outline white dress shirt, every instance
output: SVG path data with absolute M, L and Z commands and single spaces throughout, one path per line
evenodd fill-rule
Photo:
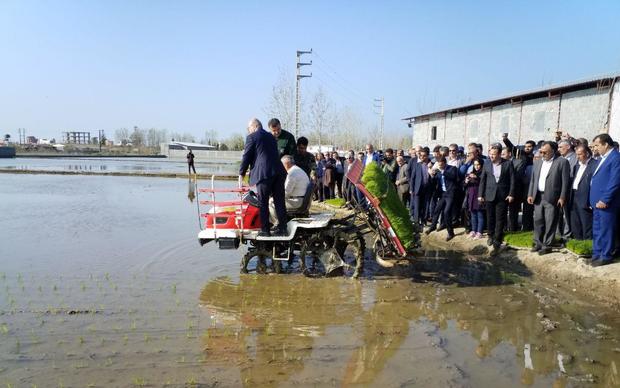
M 582 161 L 577 162 L 579 163 L 579 167 L 573 183 L 573 190 L 577 190 L 581 179 L 582 179 L 584 173 L 590 160 L 590 158 L 588 158 L 585 163 L 580 162 Z
M 294 164 L 289 170 L 285 182 L 285 198 L 303 198 L 306 192 L 307 187 L 309 183 L 309 179 L 307 174 L 299 167 Z
M 495 178 L 495 182 L 498 183 L 501 175 L 501 169 L 502 165 L 500 161 L 498 164 L 493 163 L 493 174 Z
M 610 148 L 605 154 L 600 156 L 600 161 L 593 175 L 595 175 L 601 166 L 604 162 L 605 160 L 613 150 L 613 148 Z
M 548 161 L 547 161 L 543 159 L 542 162 L 540 174 L 538 184 L 538 191 L 543 192 L 545 191 L 546 179 L 548 175 L 552 165 L 555 158 L 553 158 Z

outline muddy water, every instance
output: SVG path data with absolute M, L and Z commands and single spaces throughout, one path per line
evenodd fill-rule
M 0 169 L 50 171 L 77 172 L 87 172 L 110 173 L 114 172 L 133 173 L 187 173 L 187 165 L 185 161 L 165 158 L 95 158 L 76 157 L 58 158 L 38 158 L 18 157 L 7 159 L 0 159 Z M 238 163 L 224 164 L 207 163 L 197 159 L 195 168 L 199 174 L 235 174 L 238 170 Z
M 284 275 L 239 275 L 240 251 L 218 251 L 212 246 L 201 247 L 196 243 L 197 219 L 188 181 L 144 178 L 4 175 L 0 187 L 0 383 L 6 386 L 212 386 L 316 386 L 357 384 L 379 386 L 611 386 L 620 384 L 619 315 L 547 284 L 539 283 L 523 268 L 476 260 L 454 253 L 428 251 L 414 266 L 387 271 L 368 263 L 363 280 L 306 278 L 296 273 Z

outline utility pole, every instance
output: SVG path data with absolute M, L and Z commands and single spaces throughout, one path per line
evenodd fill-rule
M 104 130 L 98 130 L 98 132 L 99 138 L 98 136 L 99 144 L 99 151 L 101 154 L 103 138 L 104 134 Z
M 384 126 L 384 97 L 379 98 L 381 99 L 374 99 L 375 104 L 376 103 L 380 103 L 380 105 L 374 104 L 374 107 L 379 109 L 381 110 L 377 113 L 380 115 L 380 129 L 379 136 L 380 140 L 379 149 L 383 150 Z
M 18 132 L 19 142 L 20 145 L 25 144 L 26 144 L 26 133 L 25 128 L 18 128 Z
M 301 62 L 301 56 L 305 54 L 312 54 L 312 49 L 309 51 L 296 50 L 297 59 L 296 66 L 296 95 L 295 118 L 295 138 L 299 138 L 300 114 L 300 80 L 303 78 L 312 77 L 312 73 L 309 75 L 305 75 L 301 74 L 300 68 L 303 66 L 307 66 L 312 65 L 312 61 L 305 63 Z

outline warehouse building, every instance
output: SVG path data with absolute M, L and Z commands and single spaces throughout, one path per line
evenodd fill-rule
M 508 96 L 405 118 L 412 130 L 413 144 L 420 144 L 432 146 L 439 144 L 446 145 L 451 143 L 466 144 L 472 142 L 481 143 L 487 148 L 492 143 L 499 141 L 502 133 L 508 133 L 511 139 L 521 144 L 528 140 L 553 140 L 557 130 L 567 132 L 574 137 L 584 137 L 590 140 L 599 133 L 609 133 L 614 140 L 620 140 L 620 73 L 520 93 Z

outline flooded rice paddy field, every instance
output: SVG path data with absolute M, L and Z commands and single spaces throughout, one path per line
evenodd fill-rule
M 239 260 L 244 251 L 218 251 L 212 244 L 201 248 L 195 238 L 198 228 L 192 185 L 186 180 L 126 177 L 33 176 L 4 174 L 0 186 L 0 382 L 5 387 L 166 386 L 336 386 L 356 384 L 364 386 L 612 386 L 620 384 L 619 314 L 532 279 L 524 268 L 512 272 L 499 263 L 476 261 L 456 253 L 429 251 L 412 267 L 391 271 L 378 269 L 369 259 L 364 278 L 307 278 L 297 273 L 281 275 L 239 275 Z
M 116 158 L 77 157 L 57 158 L 38 158 L 18 157 L 16 158 L 0 159 L 0 169 L 6 169 L 24 171 L 30 170 L 77 173 L 84 172 L 93 173 L 156 173 L 187 173 L 187 164 L 184 160 L 161 158 L 134 158 L 130 157 Z M 238 163 L 224 164 L 207 163 L 196 159 L 196 171 L 201 174 L 235 174 L 238 170 Z

